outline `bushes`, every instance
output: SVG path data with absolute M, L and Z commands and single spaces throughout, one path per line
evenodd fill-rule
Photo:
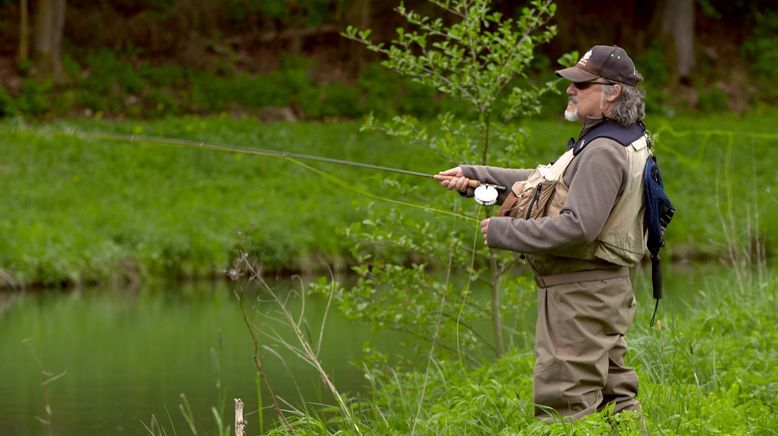
M 310 73 L 318 67 L 313 60 L 295 56 L 285 58 L 278 69 L 268 73 L 254 74 L 238 71 L 231 67 L 202 70 L 187 69 L 173 64 L 152 64 L 131 54 L 123 55 L 108 48 L 86 54 L 81 64 L 67 56 L 63 61 L 66 76 L 62 83 L 56 85 L 49 81 L 42 82 L 32 77 L 25 79 L 16 98 L 0 88 L 0 116 L 19 115 L 42 117 L 93 115 L 115 117 L 153 117 L 191 113 L 245 112 L 262 114 L 269 108 L 288 108 L 299 118 L 312 119 L 335 118 L 358 118 L 372 111 L 385 115 L 405 113 L 431 117 L 445 106 L 456 106 L 428 88 L 407 81 L 377 65 L 370 65 L 361 71 L 355 83 L 336 82 L 318 83 Z
M 217 59 L 208 69 L 189 69 L 170 63 L 152 63 L 132 53 L 122 53 L 104 48 L 98 51 L 85 53 L 80 60 L 66 56 L 63 60 L 65 78 L 62 83 L 43 82 L 31 77 L 24 79 L 20 88 L 12 93 L 0 89 L 0 116 L 21 115 L 36 117 L 56 117 L 77 115 L 140 118 L 187 114 L 211 114 L 221 112 L 267 114 L 281 108 L 300 119 L 358 118 L 372 112 L 381 117 L 406 114 L 429 119 L 444 111 L 462 114 L 464 106 L 432 89 L 408 80 L 376 63 L 364 66 L 353 82 L 334 81 L 322 82 L 315 78 L 318 66 L 314 60 L 297 56 L 287 56 L 276 70 L 264 73 L 251 73 L 239 70 L 229 60 L 220 65 Z M 646 76 L 647 110 L 653 113 L 671 114 L 673 106 L 688 104 L 681 96 L 669 92 L 670 80 L 661 46 L 657 42 L 636 58 L 637 67 Z M 777 53 L 769 36 L 754 36 L 743 47 L 753 62 L 753 74 L 760 93 L 755 100 L 770 102 L 778 96 L 771 85 L 774 74 L 770 68 Z M 717 112 L 728 108 L 730 98 L 719 83 L 711 80 L 695 81 L 699 100 L 694 108 L 706 112 Z M 540 56 L 528 77 L 521 79 L 521 84 L 538 83 L 554 77 L 549 60 Z M 563 98 L 549 93 L 540 102 L 544 114 L 558 112 Z M 754 34 L 769 33 L 776 24 L 775 14 L 766 14 Z M 564 84 L 557 86 L 562 92 Z
M 778 77 L 778 71 L 775 66 L 778 65 L 778 12 L 771 11 L 757 16 L 757 25 L 754 29 L 752 36 L 743 44 L 743 49 L 752 62 L 751 68 L 756 82 L 759 86 L 761 95 L 773 104 L 778 98 L 778 92 L 774 85 Z

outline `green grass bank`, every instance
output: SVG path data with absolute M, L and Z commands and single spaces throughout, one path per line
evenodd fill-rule
M 363 207 L 407 208 L 381 200 L 386 198 L 450 209 L 453 203 L 466 213 L 475 214 L 476 204 L 443 191 L 433 181 L 317 163 L 311 165 L 345 181 L 344 186 L 286 159 L 75 137 L 71 131 L 94 131 L 163 136 L 306 153 L 432 173 L 453 165 L 422 145 L 404 145 L 383 134 L 359 132 L 360 122 L 314 123 L 259 123 L 250 117 L 175 117 L 156 121 L 128 121 L 72 120 L 41 125 L 11 120 L 0 122 L 0 210 L 0 281 L 5 286 L 84 284 L 109 281 L 132 282 L 158 276 L 196 277 L 222 275 L 238 250 L 245 250 L 261 261 L 266 270 L 316 271 L 328 264 L 340 269 L 349 266 L 348 248 L 351 244 L 341 230 L 361 218 Z M 773 253 L 778 227 L 775 186 L 776 111 L 746 116 L 726 115 L 704 118 L 688 116 L 671 119 L 649 119 L 665 181 L 678 213 L 667 235 L 669 243 L 665 256 L 680 260 L 719 257 L 733 250 L 728 241 L 752 240 L 756 249 L 766 244 L 768 255 Z M 561 151 L 567 137 L 577 134 L 577 126 L 560 120 L 530 120 L 520 124 L 529 134 L 526 156 L 515 156 L 517 167 L 553 160 Z M 407 206 L 409 213 L 427 220 L 442 219 L 439 215 Z
M 643 419 L 649 434 L 666 435 L 716 434 L 738 435 L 773 434 L 778 426 L 776 391 L 778 387 L 778 371 L 774 364 L 778 356 L 778 332 L 773 324 L 778 307 L 778 282 L 774 275 L 742 271 L 748 279 L 744 282 L 736 279 L 734 274 L 725 273 L 704 287 L 683 311 L 662 313 L 660 323 L 654 328 L 649 327 L 650 310 L 640 310 L 628 337 L 630 347 L 626 364 L 635 367 L 639 377 Z M 616 435 L 642 435 L 640 418 L 628 413 L 613 416 L 608 409 L 573 423 L 556 422 L 550 425 L 533 418 L 532 385 L 533 351 L 529 347 L 516 349 L 499 360 L 476 367 L 464 367 L 456 359 L 431 361 L 428 366 L 405 371 L 383 368 L 368 372 L 372 387 L 366 398 L 354 398 L 349 407 L 352 419 L 364 434 Z M 338 410 L 324 410 L 317 413 L 306 412 L 292 419 L 296 434 L 355 433 Z M 279 425 L 274 434 L 288 433 Z

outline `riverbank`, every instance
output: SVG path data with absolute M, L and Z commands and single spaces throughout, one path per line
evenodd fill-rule
M 687 434 L 766 434 L 778 427 L 776 391 L 778 378 L 774 363 L 778 356 L 778 333 L 773 322 L 778 306 L 778 282 L 772 270 L 735 273 L 731 270 L 710 275 L 707 283 L 699 289 L 686 286 L 684 295 L 672 295 L 673 299 L 686 299 L 684 311 L 662 311 L 655 327 L 649 327 L 649 305 L 642 306 L 627 337 L 630 345 L 625 364 L 635 368 L 639 378 L 642 410 L 637 416 L 631 413 L 614 415 L 607 409 L 571 424 L 558 419 L 550 425 L 535 419 L 532 392 L 534 354 L 531 345 L 515 348 L 498 360 L 470 368 L 455 359 L 429 361 L 428 365 L 404 371 L 379 365 L 366 371 L 372 387 L 368 394 L 354 398 L 349 402 L 350 422 L 346 422 L 345 413 L 334 408 L 290 417 L 294 432 L 314 434 L 348 432 L 357 426 L 363 434 L 447 434 L 642 435 L 641 422 L 645 424 L 650 434 L 666 435 Z M 272 434 L 288 434 L 288 430 L 276 422 L 277 428 Z M 672 286 L 683 286 L 682 282 L 672 280 Z
M 343 234 L 347 225 L 360 220 L 366 206 L 389 209 L 403 207 L 381 200 L 390 199 L 450 210 L 453 206 L 474 216 L 476 207 L 470 200 L 453 198 L 431 181 L 324 164 L 311 164 L 344 182 L 343 186 L 289 160 L 129 142 L 74 138 L 72 131 L 95 131 L 172 137 L 306 153 L 431 173 L 453 165 L 422 145 L 401 145 L 383 134 L 359 132 L 360 122 L 258 124 L 254 119 L 219 116 L 173 118 L 155 121 L 128 121 L 72 120 L 43 125 L 24 125 L 12 120 L 1 123 L 0 181 L 6 188 L 1 200 L 0 283 L 4 287 L 56 286 L 65 287 L 99 283 L 134 283 L 160 276 L 187 278 L 223 276 L 237 252 L 247 252 L 261 263 L 265 271 L 321 271 L 328 265 L 343 271 L 352 263 L 348 248 L 354 243 Z M 668 191 L 678 211 L 667 235 L 665 258 L 680 261 L 726 257 L 743 247 L 731 247 L 727 241 L 751 241 L 744 250 L 763 250 L 772 256 L 778 231 L 778 210 L 774 191 L 763 188 L 774 180 L 775 112 L 745 116 L 727 115 L 705 118 L 649 119 Z M 577 127 L 559 120 L 532 120 L 520 124 L 529 133 L 525 155 L 515 159 L 518 167 L 554 160 L 565 137 L 577 135 Z M 439 219 L 433 213 L 408 207 L 410 215 L 425 220 Z

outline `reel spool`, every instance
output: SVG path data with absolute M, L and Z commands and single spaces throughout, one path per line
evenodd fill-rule
M 497 200 L 498 196 L 498 192 L 495 186 L 486 184 L 481 184 L 474 190 L 474 198 L 477 203 L 484 206 L 490 206 L 495 204 Z

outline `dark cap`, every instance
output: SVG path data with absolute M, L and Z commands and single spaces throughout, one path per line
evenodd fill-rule
M 586 82 L 601 78 L 611 81 L 636 86 L 641 79 L 637 72 L 633 62 L 624 49 L 617 46 L 612 46 L 596 45 L 586 52 L 575 66 L 556 71 L 557 75 L 573 82 Z

